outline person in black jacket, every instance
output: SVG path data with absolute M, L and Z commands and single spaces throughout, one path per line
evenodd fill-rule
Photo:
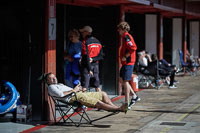
M 82 49 L 81 53 L 82 57 L 81 62 L 81 84 L 83 87 L 83 91 L 86 91 L 89 86 L 90 81 L 91 77 L 94 79 L 93 82 L 93 87 L 97 88 L 96 89 L 96 91 L 101 91 L 100 87 L 99 72 L 99 61 L 103 59 L 103 51 L 101 43 L 100 44 L 99 40 L 92 36 L 92 31 L 93 31 L 91 27 L 89 26 L 84 26 L 80 31 L 83 39 L 82 42 Z
M 155 63 L 156 65 L 157 61 L 157 59 L 158 61 L 159 75 L 160 75 L 168 76 L 169 74 L 170 78 L 169 88 L 177 88 L 174 83 L 175 74 L 176 70 L 176 67 L 175 66 L 170 64 L 164 59 L 159 60 L 158 59 L 157 57 L 157 55 L 153 54 L 152 55 L 152 62 L 150 63 Z

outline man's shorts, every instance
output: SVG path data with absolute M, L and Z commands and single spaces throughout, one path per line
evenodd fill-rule
M 123 65 L 120 70 L 120 76 L 123 80 L 128 81 L 132 80 L 131 79 L 132 73 L 133 73 L 134 65 Z
M 95 105 L 96 105 L 98 101 L 102 101 L 102 92 L 78 92 L 77 94 L 76 92 L 76 97 L 75 96 L 72 96 L 72 97 L 69 102 L 72 103 L 75 101 L 76 101 L 76 98 L 77 97 L 77 101 L 81 103 L 81 104 L 86 106 L 89 107 L 95 107 Z
M 85 67 L 80 69 L 82 69 L 81 72 L 82 70 L 81 79 L 81 83 L 82 87 L 87 88 L 89 87 L 90 83 L 91 82 L 91 86 L 97 88 L 98 88 L 100 84 L 99 75 L 99 66 L 100 65 L 96 64 L 91 66 L 91 70 L 93 73 L 92 77 L 91 75 L 89 75 L 88 69 Z M 92 80 L 92 83 L 91 81 L 89 80 Z

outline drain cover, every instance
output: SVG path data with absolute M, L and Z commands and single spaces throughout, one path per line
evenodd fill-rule
M 163 125 L 176 126 L 183 126 L 187 123 L 174 122 L 163 122 L 159 125 Z

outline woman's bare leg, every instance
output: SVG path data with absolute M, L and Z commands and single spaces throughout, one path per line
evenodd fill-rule
M 131 89 L 128 81 L 123 81 L 123 83 L 125 94 L 125 103 L 129 104 L 130 90 Z
M 132 95 L 136 95 L 136 94 L 130 85 L 129 83 L 129 85 L 130 89 L 131 87 L 130 92 L 131 97 Z

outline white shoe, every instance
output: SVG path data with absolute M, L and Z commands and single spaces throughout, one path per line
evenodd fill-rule
M 168 87 L 171 89 L 178 88 L 174 85 Z
M 135 106 L 136 101 L 135 100 L 131 100 L 130 105 L 129 103 L 128 110 L 130 110 L 131 109 L 134 104 Z
M 138 96 L 134 99 L 135 98 L 132 98 L 130 103 L 128 107 L 128 111 L 129 110 L 131 109 L 134 104 L 135 106 L 135 103 L 141 100 Z

